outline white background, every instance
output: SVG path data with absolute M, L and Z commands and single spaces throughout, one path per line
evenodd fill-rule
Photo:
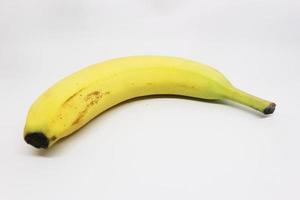
M 121 1 L 111 0 L 0 0 L 0 134 L 0 199 L 6 200 L 69 199 L 142 200 L 164 199 L 265 200 L 300 200 L 300 140 L 299 123 L 300 23 L 300 2 L 296 0 L 249 0 L 245 1 L 221 0 L 126 0 Z M 23 129 L 28 108 L 37 96 L 56 81 L 89 64 L 115 57 L 138 54 L 154 54 L 180 56 L 200 61 L 213 66 L 222 72 L 238 87 L 259 96 L 276 102 L 278 106 L 273 116 L 265 117 L 247 108 L 230 103 L 218 104 L 183 99 L 169 98 L 145 99 L 120 105 L 106 112 L 73 136 L 45 151 L 34 149 L 23 141 Z

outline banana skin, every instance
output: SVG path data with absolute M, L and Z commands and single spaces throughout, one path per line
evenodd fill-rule
M 73 133 L 102 112 L 115 105 L 132 98 L 151 95 L 164 94 L 176 95 L 213 100 L 223 100 L 228 99 L 253 108 L 265 114 L 270 114 L 274 112 L 275 108 L 275 103 L 262 99 L 244 92 L 234 87 L 221 73 L 209 66 L 201 63 L 186 59 L 174 57 L 160 56 L 131 56 L 129 57 L 117 58 L 89 66 L 61 80 L 42 94 L 32 105 L 28 113 L 26 124 L 24 130 L 24 138 L 27 143 L 37 148 L 47 148 L 51 146 L 59 140 Z

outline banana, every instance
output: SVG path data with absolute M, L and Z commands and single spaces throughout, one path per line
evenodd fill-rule
M 265 114 L 270 114 L 274 112 L 276 104 L 262 99 L 246 93 L 234 87 L 221 73 L 209 66 L 194 61 L 176 57 L 158 56 L 131 56 L 129 57 L 117 58 L 89 66 L 63 79 L 50 88 L 39 97 L 33 104 L 29 110 L 24 131 L 24 138 L 27 143 L 37 148 L 47 148 L 51 146 L 59 140 L 73 133 L 101 113 L 109 108 L 126 100 L 138 97 L 159 94 L 167 94 L 214 100 L 221 100 L 228 99 L 251 107 Z

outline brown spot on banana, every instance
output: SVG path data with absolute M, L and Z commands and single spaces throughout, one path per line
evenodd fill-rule
M 87 95 L 87 99 L 88 98 L 92 96 L 96 96 L 96 97 L 98 96 L 102 96 L 100 91 L 95 91 L 90 93 Z
M 93 91 L 85 96 L 84 100 L 86 104 L 85 109 L 79 112 L 77 117 L 76 118 L 72 123 L 72 125 L 75 125 L 81 122 L 82 119 L 86 114 L 91 107 L 95 106 L 104 95 L 107 95 L 111 93 L 108 91 L 104 93 L 103 93 L 100 91 Z
M 54 141 L 58 138 L 56 136 L 52 136 L 50 139 L 53 141 Z
M 85 115 L 88 110 L 88 105 L 84 110 L 79 113 L 77 117 L 72 123 L 72 125 L 74 125 L 78 124 Z
M 84 91 L 84 88 L 83 88 L 79 90 L 73 94 L 67 99 L 64 101 L 63 105 L 65 105 L 66 104 L 79 94 L 83 89 Z

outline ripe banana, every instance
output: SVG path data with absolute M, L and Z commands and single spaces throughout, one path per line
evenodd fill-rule
M 168 94 L 185 96 L 205 99 L 218 100 L 228 99 L 251 107 L 266 114 L 270 114 L 274 112 L 276 104 L 248 94 L 236 88 L 218 71 L 206 65 L 193 61 L 176 57 L 156 56 L 131 56 L 129 57 L 119 58 L 92 65 L 81 70 L 63 79 L 50 88 L 35 101 L 28 112 L 24 133 L 24 138 L 27 143 L 37 148 L 48 148 L 60 139 L 69 135 L 76 131 L 102 112 L 115 105 L 126 100 L 137 97 L 158 94 Z

